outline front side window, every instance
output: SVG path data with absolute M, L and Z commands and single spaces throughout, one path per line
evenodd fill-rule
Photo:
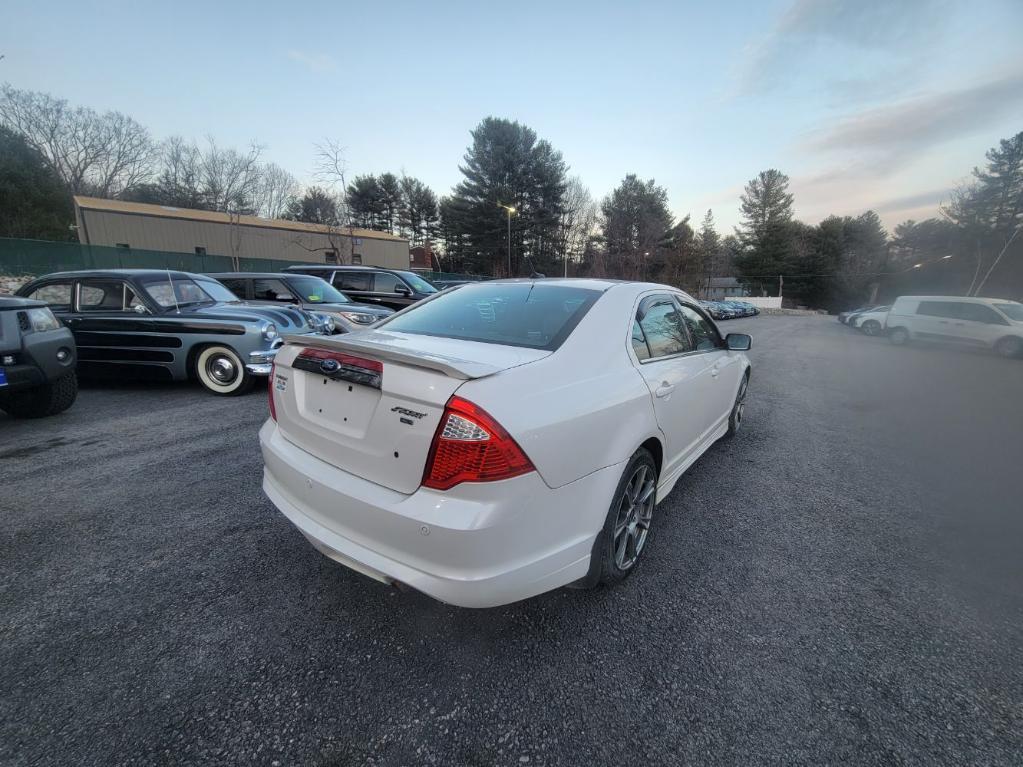
M 63 311 L 70 311 L 72 287 L 70 282 L 62 282 L 58 283 L 51 283 L 38 287 L 29 294 L 28 298 L 38 300 L 46 303 L 52 310 Z
M 295 299 L 288 288 L 282 280 L 278 279 L 253 279 L 253 298 L 257 300 L 274 301 L 290 303 L 295 303 Z
M 198 281 L 187 278 L 155 278 L 144 283 L 143 287 L 151 299 L 164 309 L 179 309 L 185 306 L 219 302 L 235 302 L 239 300 L 230 290 L 219 283 L 209 280 Z
M 1023 304 L 1017 303 L 1000 303 L 995 305 L 1004 315 L 1015 321 L 1023 321 Z
M 1007 324 L 998 313 L 989 307 L 981 304 L 971 303 L 964 303 L 959 306 L 960 312 L 960 318 L 964 320 L 988 324 L 1002 325 Z
M 680 310 L 684 321 L 691 335 L 697 351 L 705 351 L 720 348 L 721 340 L 713 325 L 694 309 L 684 304 L 680 304 Z
M 637 319 L 645 335 L 651 358 L 657 358 L 692 351 L 693 345 L 678 306 L 670 295 L 664 294 L 647 297 L 641 302 Z
M 382 272 L 378 272 L 374 274 L 374 284 L 373 291 L 379 293 L 394 293 L 399 285 L 406 287 L 402 281 L 393 274 Z
M 380 326 L 392 331 L 554 351 L 559 347 L 575 328 L 603 292 L 596 289 L 539 283 L 482 283 L 465 286 L 418 305 L 413 312 L 395 315 Z
M 401 276 L 417 293 L 430 294 L 438 292 L 436 287 L 418 275 L 412 272 L 402 272 Z
M 103 311 L 132 311 L 140 302 L 131 288 L 121 280 L 90 280 L 79 283 L 78 311 L 82 312 Z

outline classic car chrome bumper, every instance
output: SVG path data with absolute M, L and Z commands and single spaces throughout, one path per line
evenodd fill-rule
M 259 376 L 269 376 L 272 370 L 272 364 L 280 345 L 270 350 L 251 352 L 249 355 L 249 360 L 245 367 L 248 373 Z

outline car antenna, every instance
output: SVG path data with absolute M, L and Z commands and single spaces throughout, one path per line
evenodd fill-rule
M 170 268 L 166 269 L 168 283 L 171 293 L 172 300 L 174 301 L 175 309 L 176 313 L 180 314 L 180 309 L 177 301 L 175 292 L 169 269 Z

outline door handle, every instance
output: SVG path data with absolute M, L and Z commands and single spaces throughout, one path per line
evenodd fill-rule
M 717 378 L 720 372 L 719 368 L 715 365 L 715 366 L 711 368 L 711 376 Z
M 664 398 L 669 396 L 673 391 L 675 387 L 671 384 L 665 381 L 655 390 L 655 396 L 659 398 Z

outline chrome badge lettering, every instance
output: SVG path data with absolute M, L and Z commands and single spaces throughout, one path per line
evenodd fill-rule
M 426 413 L 417 412 L 402 407 L 396 406 L 391 409 L 391 412 L 395 412 L 404 415 L 413 417 L 419 419 L 425 417 Z

